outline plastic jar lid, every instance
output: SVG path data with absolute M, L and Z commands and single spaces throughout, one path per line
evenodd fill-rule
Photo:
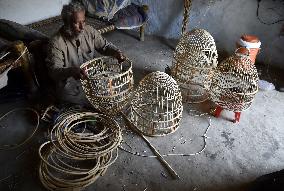
M 260 40 L 258 39 L 259 38 L 253 35 L 241 35 L 243 36 L 239 39 L 238 44 L 241 46 L 248 48 L 260 48 L 261 44 Z
M 260 41 L 258 37 L 253 35 L 242 35 L 241 38 L 242 40 L 247 42 L 254 43 L 258 43 Z

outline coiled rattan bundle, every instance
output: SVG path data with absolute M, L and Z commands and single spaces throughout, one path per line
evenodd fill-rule
M 171 74 L 180 86 L 182 92 L 183 100 L 193 102 L 199 102 L 203 101 L 207 99 L 212 76 L 213 74 L 213 70 L 217 65 L 217 58 L 218 56 L 216 46 L 213 38 L 210 33 L 205 30 L 201 29 L 196 29 L 191 31 L 184 34 L 181 38 L 178 44 L 174 53 L 173 66 L 171 72 Z
M 224 109 L 231 110 L 229 111 L 239 112 L 249 108 L 258 90 L 258 75 L 257 70 L 255 66 L 250 59 L 249 54 L 238 53 L 236 50 L 236 53 L 229 57 L 219 64 L 216 70 L 212 80 L 211 91 L 211 99 L 219 106 Z
M 174 132 L 179 126 L 182 115 L 182 110 L 183 110 L 181 93 L 179 88 L 175 80 L 171 77 L 165 73 L 157 71 L 158 72 L 153 72 L 144 77 L 140 82 L 137 88 L 134 92 L 133 95 L 129 117 L 132 122 L 143 134 L 151 136 L 162 136 Z
M 122 139 L 120 129 L 117 123 L 109 117 L 102 114 L 87 112 L 81 112 L 69 110 L 59 115 L 51 132 L 51 140 L 40 146 L 39 153 L 41 160 L 39 170 L 40 179 L 43 185 L 49 190 L 58 190 L 62 191 L 73 190 L 81 190 L 93 183 L 99 176 L 103 175 L 107 168 L 117 159 L 117 148 Z
M 126 60 L 122 63 L 118 63 L 117 60 L 111 57 L 99 57 L 101 58 L 96 58 L 81 65 L 81 68 L 84 70 L 88 77 L 87 79 L 81 80 L 85 94 L 88 99 L 93 106 L 97 109 L 104 113 L 111 114 L 115 114 L 122 110 L 128 102 L 133 86 L 134 81 L 133 80 L 132 63 L 130 60 Z

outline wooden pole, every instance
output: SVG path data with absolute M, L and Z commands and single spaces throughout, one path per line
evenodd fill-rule
M 155 148 L 143 134 L 138 130 L 137 129 L 133 123 L 131 123 L 127 117 L 123 112 L 121 112 L 122 116 L 123 116 L 127 123 L 126 123 L 129 128 L 137 134 L 142 137 L 142 138 L 147 144 L 153 152 L 157 157 L 160 162 L 161 162 L 171 175 L 174 179 L 178 179 L 180 178 L 179 176 L 174 170 L 167 162 L 163 157 Z

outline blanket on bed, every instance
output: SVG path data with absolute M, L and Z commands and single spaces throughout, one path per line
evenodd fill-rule
M 116 13 L 121 9 L 131 4 L 131 0 L 80 0 L 81 2 L 85 7 L 88 15 L 100 18 L 102 18 L 109 21 L 110 20 L 112 19 L 115 14 Z

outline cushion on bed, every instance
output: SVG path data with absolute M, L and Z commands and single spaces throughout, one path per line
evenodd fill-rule
M 111 20 L 115 14 L 116 13 L 121 9 L 131 4 L 131 0 L 80 0 L 81 3 L 85 6 L 88 17 L 89 16 L 101 18 L 107 20 Z
M 132 4 L 126 7 L 127 8 L 122 9 L 116 13 L 114 17 L 111 21 L 118 29 L 129 29 L 136 28 L 140 26 L 145 23 L 148 19 L 148 15 L 147 14 L 142 7 L 135 4 Z

